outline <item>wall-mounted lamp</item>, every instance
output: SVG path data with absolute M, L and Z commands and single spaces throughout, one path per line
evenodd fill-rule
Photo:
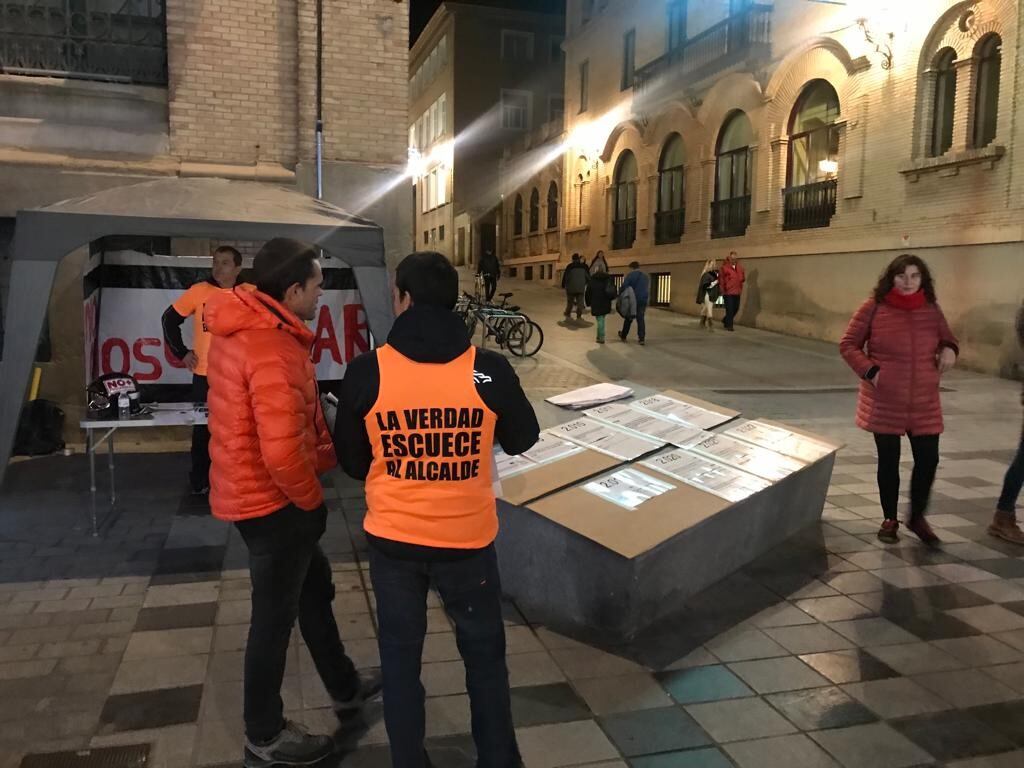
M 891 69 L 893 64 L 893 51 L 892 46 L 894 35 L 892 32 L 885 33 L 883 41 L 877 41 L 871 32 L 868 26 L 868 20 L 865 18 L 859 18 L 856 23 L 863 33 L 866 41 L 869 45 L 873 45 L 876 52 L 882 56 L 882 61 L 881 65 L 882 69 L 887 71 Z
M 820 173 L 821 173 L 828 179 L 834 178 L 838 174 L 839 166 L 838 161 L 831 159 L 825 159 L 820 161 L 819 160 L 818 168 Z

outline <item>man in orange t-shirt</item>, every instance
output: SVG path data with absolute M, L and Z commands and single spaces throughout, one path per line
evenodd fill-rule
M 182 361 L 193 374 L 193 400 L 197 403 L 205 403 L 207 399 L 208 385 L 206 378 L 211 337 L 203 321 L 203 311 L 207 301 L 222 290 L 234 288 L 242 267 L 242 257 L 238 250 L 229 246 L 221 246 L 214 251 L 211 277 L 190 287 L 162 315 L 162 324 L 165 342 L 172 353 Z M 207 425 L 197 425 L 193 427 L 191 453 L 192 467 L 190 475 L 190 483 L 193 493 L 200 494 L 208 492 L 210 464 L 209 447 L 210 435 Z M 187 348 L 182 337 L 181 327 L 190 315 L 193 319 L 192 350 Z

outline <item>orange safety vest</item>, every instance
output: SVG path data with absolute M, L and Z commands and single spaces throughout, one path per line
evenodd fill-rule
M 364 419 L 373 453 L 373 461 L 364 486 L 368 509 L 363 526 L 368 533 L 379 538 L 428 547 L 477 550 L 493 543 L 498 529 L 492 472 L 492 460 L 496 417 L 479 396 L 474 381 L 475 347 L 446 364 L 416 363 L 386 344 L 377 350 L 380 383 L 377 400 Z

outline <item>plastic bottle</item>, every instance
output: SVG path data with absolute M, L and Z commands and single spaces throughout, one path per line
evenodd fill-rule
M 118 415 L 119 419 L 126 420 L 130 418 L 130 401 L 127 394 L 120 394 L 118 397 Z

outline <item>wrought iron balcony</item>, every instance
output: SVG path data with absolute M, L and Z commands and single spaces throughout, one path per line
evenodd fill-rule
M 712 238 L 744 236 L 750 221 L 751 207 L 751 195 L 712 202 Z
M 763 4 L 752 4 L 742 11 L 727 18 L 694 37 L 684 40 L 679 46 L 637 70 L 634 83 L 634 109 L 642 114 L 665 98 L 678 93 L 679 89 L 713 76 L 740 63 L 765 61 L 770 57 L 771 37 L 771 16 L 774 6 Z
M 685 209 L 665 211 L 658 211 L 655 215 L 655 244 L 658 245 L 675 243 L 679 242 L 684 231 Z
M 833 179 L 782 189 L 784 200 L 784 213 L 783 230 L 792 230 L 827 227 L 836 211 L 838 180 Z
M 36 0 L 32 2 L 0 2 L 0 72 L 11 74 L 43 75 L 150 85 L 167 85 L 166 20 L 163 0 L 123 0 L 116 11 L 116 0 Z
M 636 218 L 626 219 L 613 221 L 612 250 L 619 250 L 632 248 L 636 238 Z

